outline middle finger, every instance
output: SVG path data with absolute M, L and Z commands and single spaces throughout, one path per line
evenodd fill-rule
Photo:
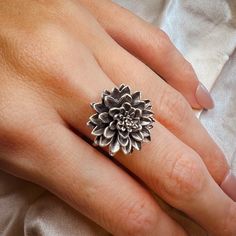
M 144 145 L 142 152 L 133 153 L 133 158 L 124 157 L 122 154 L 117 155 L 119 161 L 147 184 L 151 188 L 165 200 L 173 206 L 185 212 L 210 232 L 215 233 L 221 232 L 225 225 L 229 225 L 232 232 L 236 231 L 233 225 L 223 222 L 222 219 L 229 219 L 228 212 L 232 207 L 232 213 L 236 211 L 234 203 L 223 192 L 210 176 L 205 166 L 198 155 L 190 148 L 179 140 L 169 131 L 158 122 L 154 126 L 152 134 L 153 139 L 150 145 Z M 63 96 L 65 106 L 60 107 L 60 113 L 69 124 L 80 131 L 84 135 L 92 139 L 90 131 L 86 125 L 88 117 L 93 113 L 88 104 L 93 101 L 99 101 L 99 96 L 104 89 L 110 89 L 116 85 L 107 77 L 96 63 L 91 57 L 91 61 L 85 62 L 90 65 L 86 73 L 83 73 L 84 82 L 82 83 L 75 79 L 73 85 L 70 90 L 70 96 Z M 72 73 L 80 75 L 79 68 L 76 67 L 77 73 Z M 99 83 L 96 83 L 95 76 Z
M 156 116 L 155 118 L 182 141 L 196 151 L 203 160 L 212 176 L 218 184 L 221 184 L 229 169 L 229 167 L 223 153 L 215 143 L 201 124 L 192 111 L 192 109 L 182 95 L 166 83 L 161 78 L 145 65 L 125 50 L 111 40 L 110 45 L 108 42 L 100 45 L 100 47 L 95 49 L 95 56 L 102 68 L 112 81 L 117 84 L 128 84 L 135 90 L 142 90 L 143 95 L 152 101 L 153 109 Z

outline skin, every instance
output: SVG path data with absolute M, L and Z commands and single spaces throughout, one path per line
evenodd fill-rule
M 163 32 L 154 28 L 125 10 L 120 8 L 108 1 L 83 1 L 62 0 L 38 1 L 25 0 L 16 1 L 11 0 L 0 2 L 0 147 L 0 169 L 19 177 L 33 182 L 47 189 L 114 235 L 187 235 L 184 229 L 165 213 L 151 195 L 145 185 L 153 191 L 169 204 L 185 213 L 212 235 L 236 235 L 236 205 L 219 187 L 228 169 L 224 156 L 193 114 L 189 103 L 194 107 L 198 106 L 193 99 L 193 91 L 196 86 L 196 77 L 191 67 L 174 47 Z M 157 121 L 152 130 L 152 142 L 143 146 L 142 152 L 135 152 L 130 159 L 120 153 L 112 161 L 90 145 L 91 131 L 86 125 L 89 116 L 94 114 L 89 105 L 91 101 L 99 101 L 101 92 L 105 89 L 110 89 L 122 83 L 129 84 L 133 90 L 141 90 L 143 97 L 151 100 Z M 119 26 L 119 22 L 113 21 L 111 16 L 115 13 L 132 25 L 133 30 L 141 33 L 135 35 L 132 44 L 130 39 L 132 34 Z M 174 76 L 176 65 L 182 65 L 180 72 L 184 79 L 180 80 Z M 148 41 L 153 50 L 138 50 Z M 187 87 L 182 83 L 188 80 L 191 86 Z M 163 76 L 165 81 L 160 78 L 157 73 Z M 101 15 L 102 10 L 107 14 Z

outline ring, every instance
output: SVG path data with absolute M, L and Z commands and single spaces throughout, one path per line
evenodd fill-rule
M 112 91 L 105 90 L 102 94 L 100 103 L 91 103 L 91 107 L 97 112 L 89 117 L 88 126 L 92 128 L 91 134 L 95 136 L 94 145 L 102 147 L 109 146 L 109 155 L 113 156 L 120 150 L 122 150 L 124 154 L 131 154 L 134 149 L 141 150 L 141 146 L 142 142 L 147 142 L 151 141 L 150 131 L 153 127 L 152 123 L 156 121 L 153 117 L 152 107 L 150 100 L 141 100 L 141 93 L 138 91 L 131 93 L 130 87 L 123 84 L 112 89 Z

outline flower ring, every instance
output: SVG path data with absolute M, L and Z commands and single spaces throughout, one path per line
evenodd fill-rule
M 124 154 L 128 154 L 132 153 L 134 149 L 141 150 L 141 143 L 151 141 L 150 130 L 153 126 L 154 119 L 150 100 L 141 100 L 141 95 L 139 91 L 131 93 L 130 87 L 122 84 L 117 88 L 113 88 L 111 92 L 106 89 L 102 94 L 101 103 L 91 103 L 92 108 L 97 112 L 89 118 L 87 125 L 93 129 L 91 133 L 95 136 L 94 143 L 97 146 L 104 147 L 109 145 L 109 154 L 112 156 L 120 150 L 122 150 Z

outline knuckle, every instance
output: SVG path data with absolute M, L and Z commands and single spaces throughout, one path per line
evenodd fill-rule
M 48 125 L 46 125 L 50 122 L 46 119 L 36 118 L 39 117 L 39 110 L 34 107 L 34 111 L 30 104 L 28 108 L 33 110 L 28 110 L 24 104 L 14 102 L 13 104 L 9 104 L 7 108 L 0 110 L 0 139 L 3 143 L 16 147 L 26 148 L 26 147 L 30 148 L 33 147 L 33 144 L 39 144 L 40 140 L 44 137 L 46 137 L 46 133 L 49 129 Z M 20 111 L 20 106 L 25 108 L 25 112 Z M 27 114 L 25 113 L 27 110 Z
M 30 144 L 31 147 L 34 141 L 35 143 L 37 137 L 36 132 L 32 131 L 33 130 L 32 126 L 24 124 L 25 125 L 19 125 L 20 121 L 18 122 L 13 120 L 13 121 L 9 123 L 8 127 L 7 127 L 2 130 L 4 134 L 3 135 L 5 139 L 5 142 L 12 145 L 12 146 L 19 147 L 24 147 Z M 24 121 L 22 120 L 21 120 L 22 122 Z
M 141 40 L 148 54 L 152 55 L 158 52 L 158 55 L 161 56 L 161 55 L 165 58 L 167 57 L 165 56 L 172 54 L 173 49 L 173 45 L 169 37 L 163 30 L 152 27 L 151 26 L 150 30 L 139 32 L 139 41 Z M 139 45 L 138 45 L 139 47 L 141 46 Z
M 157 33 L 159 38 L 160 38 L 161 41 L 168 41 L 169 43 L 170 39 L 168 35 L 166 35 L 168 34 L 163 31 L 164 30 L 158 29 Z
M 196 78 L 196 75 L 193 67 L 191 63 L 184 59 L 184 61 L 182 64 L 181 62 L 180 71 L 182 71 L 186 78 L 191 78 L 189 79 Z
M 26 133 L 27 133 L 25 128 L 18 124 L 20 123 L 16 121 L 14 124 L 14 120 L 8 119 L 7 117 L 3 117 L 2 113 L 0 117 L 5 119 L 0 122 L 0 136 L 1 144 L 5 146 L 11 145 L 15 145 L 15 146 L 20 142 L 18 141 L 23 141 Z
M 15 170 L 22 168 L 26 171 L 27 163 L 29 163 L 29 157 L 28 152 L 29 148 L 32 148 L 32 144 L 33 140 L 32 133 L 27 129 L 26 125 L 19 124 L 24 120 L 22 120 L 14 122 L 16 120 L 12 119 L 5 118 L 4 121 L 0 121 L 0 145 L 2 156 L 1 154 L 0 161 L 0 165 L 5 167 L 4 168 L 6 169 L 14 166 Z
M 166 88 L 162 93 L 159 100 L 159 109 L 158 111 L 160 115 L 159 117 L 159 121 L 165 125 L 171 130 L 173 131 L 173 130 L 177 131 L 182 130 L 183 126 L 187 123 L 190 118 L 191 111 L 190 113 L 190 107 L 185 99 L 180 93 L 169 88 Z
M 140 202 L 133 203 L 130 207 L 125 209 L 124 215 L 123 219 L 125 219 L 125 235 L 134 235 L 138 236 L 149 235 L 152 231 L 156 221 L 155 217 L 156 217 L 153 212 L 153 210 L 149 209 L 144 201 L 140 201 Z
M 17 37 L 14 37 L 14 35 L 9 35 L 6 42 L 7 46 L 7 53 L 9 54 L 9 64 L 15 68 L 17 72 L 23 73 L 24 76 L 35 75 L 44 72 L 49 68 L 54 65 L 53 62 L 55 63 L 57 58 L 56 55 L 60 55 L 62 53 L 62 49 L 57 46 L 58 39 L 60 35 L 57 31 L 55 25 L 49 23 L 46 27 L 41 24 L 34 27 L 31 33 L 29 34 L 18 29 L 15 30 Z M 50 43 L 53 42 L 54 46 Z M 11 48 L 11 51 L 8 49 Z
M 170 39 L 168 35 L 162 30 L 160 29 L 156 29 L 155 32 L 153 39 L 156 39 L 154 44 L 157 47 L 160 54 L 161 55 L 165 55 L 165 57 L 171 53 L 172 53 L 173 48 L 173 44 L 172 44 Z
M 66 33 L 62 28 L 62 26 L 52 23 L 45 27 L 42 25 L 37 28 L 30 36 L 26 35 L 20 35 L 17 40 L 11 39 L 8 41 L 9 47 L 14 49 L 11 55 L 9 63 L 16 69 L 16 73 L 20 76 L 21 79 L 32 87 L 38 88 L 38 83 L 40 83 L 41 88 L 51 89 L 53 93 L 54 91 L 61 92 L 66 91 L 70 92 L 79 83 L 75 79 L 75 70 L 79 74 L 83 75 L 91 70 L 91 61 L 94 62 L 93 57 L 89 50 L 80 42 L 73 39 L 70 34 Z
M 228 215 L 224 218 L 223 222 L 223 226 L 221 226 L 222 231 L 222 235 L 227 236 L 235 235 L 236 233 L 236 207 L 235 203 L 230 203 L 229 208 L 226 215 Z
M 190 199 L 194 197 L 197 193 L 201 191 L 204 185 L 204 175 L 201 163 L 197 158 L 197 157 L 190 152 L 181 152 L 177 154 L 175 154 L 173 159 L 173 155 L 169 155 L 163 163 L 165 167 L 165 171 L 161 188 L 160 188 L 167 196 L 177 200 L 182 199 Z
M 205 154 L 210 157 L 209 164 L 212 176 L 217 183 L 220 184 L 221 184 L 225 177 L 229 167 L 224 154 L 220 148 L 215 144 L 211 147 L 209 144 L 209 151 L 206 151 Z
M 151 35 L 151 40 L 149 40 L 153 43 L 155 51 L 158 50 L 158 54 L 164 58 L 169 58 L 173 56 L 173 53 L 175 50 L 174 46 L 171 41 L 169 37 L 163 30 L 157 29 L 156 28 L 154 35 Z

